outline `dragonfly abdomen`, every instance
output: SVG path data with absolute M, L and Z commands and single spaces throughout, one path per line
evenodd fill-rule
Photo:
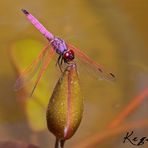
M 54 38 L 53 34 L 48 31 L 37 19 L 26 10 L 22 9 L 23 13 L 27 16 L 28 20 L 41 32 L 49 41 L 53 40 Z

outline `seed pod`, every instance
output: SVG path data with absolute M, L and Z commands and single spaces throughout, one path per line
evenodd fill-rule
M 76 64 L 70 64 L 65 70 L 62 74 L 55 87 L 52 95 L 49 102 L 47 112 L 47 125 L 49 130 L 55 135 L 57 139 L 65 140 L 70 138 L 74 134 L 78 127 L 82 118 L 83 108 L 83 98 L 81 94 L 80 86 L 78 76 Z

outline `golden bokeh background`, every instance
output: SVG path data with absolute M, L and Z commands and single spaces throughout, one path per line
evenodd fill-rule
M 97 132 L 105 130 L 105 128 L 132 99 L 148 86 L 148 21 L 147 17 L 148 11 L 148 0 L 126 0 L 122 1 L 112 0 L 62 0 L 64 1 L 56 0 L 52 1 L 46 0 L 29 1 L 29 0 L 24 1 L 16 0 L 10 1 L 6 0 L 0 2 L 0 88 L 0 140 L 17 140 L 38 145 L 42 148 L 46 148 L 53 147 L 55 140 L 54 136 L 48 132 L 45 121 L 40 116 L 46 114 L 46 103 L 49 99 L 53 89 L 58 79 L 59 72 L 55 65 L 55 59 L 51 64 L 41 83 L 44 87 L 40 86 L 37 88 L 36 95 L 40 100 L 44 99 L 43 103 L 45 107 L 40 115 L 40 109 L 35 105 L 36 110 L 34 110 L 33 98 L 27 109 L 22 104 L 21 98 L 18 97 L 18 92 L 14 92 L 13 87 L 18 74 L 10 58 L 9 54 L 13 49 L 16 50 L 13 54 L 17 61 L 16 62 L 21 70 L 27 66 L 37 55 L 42 48 L 48 42 L 44 38 L 27 20 L 20 10 L 23 8 L 26 9 L 42 22 L 47 29 L 55 35 L 60 37 L 73 44 L 87 54 L 93 59 L 104 66 L 107 70 L 113 72 L 116 76 L 116 82 L 101 81 L 97 81 L 93 75 L 82 63 L 80 66 L 78 60 L 78 69 L 80 74 L 80 78 L 82 90 L 85 100 L 85 109 L 83 119 L 79 128 L 75 135 L 66 143 L 65 147 L 71 147 L 75 144 L 80 142 L 89 136 Z M 123 122 L 137 121 L 148 118 L 147 111 L 148 101 L 145 99 Z M 123 136 L 127 133 L 123 133 L 118 136 L 112 137 L 95 146 L 96 147 L 106 148 L 111 147 L 131 147 L 130 143 L 122 144 Z M 137 131 L 137 135 L 144 136 L 148 133 L 144 129 Z M 30 102 L 27 98 L 26 103 Z M 35 119 L 31 120 L 34 115 Z M 39 123 L 36 128 L 37 121 Z M 147 147 L 146 143 L 143 147 Z

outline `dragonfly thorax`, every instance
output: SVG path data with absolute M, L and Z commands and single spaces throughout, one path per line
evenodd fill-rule
M 51 41 L 51 45 L 56 52 L 61 55 L 63 55 L 65 51 L 69 50 L 68 49 L 66 44 L 65 41 L 57 37 L 56 37 Z

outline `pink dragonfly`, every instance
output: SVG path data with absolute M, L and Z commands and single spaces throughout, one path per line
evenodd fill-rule
M 62 72 L 62 67 L 60 67 L 64 64 L 72 64 L 70 63 L 74 62 L 75 56 L 75 54 L 82 60 L 86 63 L 89 64 L 90 67 L 98 73 L 98 76 L 107 80 L 111 80 L 111 81 L 115 80 L 115 75 L 112 73 L 107 72 L 103 69 L 101 65 L 98 64 L 90 58 L 79 49 L 70 44 L 65 42 L 64 40 L 57 37 L 56 37 L 45 28 L 35 17 L 26 10 L 22 9 L 22 11 L 26 16 L 29 21 L 33 24 L 48 41 L 49 42 L 47 46 L 42 49 L 39 55 L 35 61 L 30 65 L 25 70 L 16 81 L 15 86 L 15 90 L 18 90 L 22 88 L 34 75 L 39 68 L 39 66 L 42 61 L 42 65 L 40 70 L 36 81 L 31 93 L 31 97 L 38 83 L 49 64 L 51 60 L 55 53 L 56 53 L 60 56 L 59 57 L 57 61 L 57 64 Z M 51 47 L 49 51 L 49 46 Z

